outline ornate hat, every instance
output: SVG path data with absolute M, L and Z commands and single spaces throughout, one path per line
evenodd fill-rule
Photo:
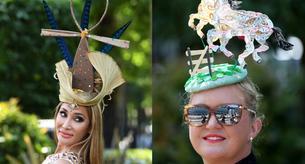
M 75 17 L 72 0 L 70 0 L 70 10 L 75 24 L 80 32 L 62 30 L 58 30 L 57 24 L 52 12 L 47 3 L 43 0 L 44 8 L 48 18 L 49 23 L 52 29 L 42 29 L 41 34 L 43 36 L 54 36 L 65 60 L 56 63 L 56 71 L 55 78 L 59 80 L 60 89 L 59 100 L 62 102 L 86 106 L 98 105 L 103 100 L 104 96 L 111 94 L 113 89 L 124 83 L 124 81 L 120 69 L 114 60 L 106 54 L 111 50 L 112 46 L 115 46 L 123 48 L 129 48 L 129 41 L 121 40 L 118 39 L 129 26 L 130 22 L 127 23 L 114 33 L 113 38 L 93 35 L 89 33 L 98 26 L 102 21 L 107 11 L 109 1 L 106 0 L 106 7 L 104 12 L 98 23 L 88 29 L 89 20 L 89 16 L 91 4 L 91 0 L 86 0 L 82 15 L 81 26 L 78 22 Z M 64 37 L 80 37 L 80 42 L 73 59 L 63 38 Z M 102 42 L 106 44 L 101 49 L 101 51 L 91 52 L 89 51 L 88 38 Z
M 269 49 L 266 41 L 273 33 L 277 41 L 279 47 L 285 50 L 292 50 L 293 45 L 286 41 L 280 29 L 274 26 L 272 22 L 267 15 L 257 12 L 241 10 L 238 10 L 241 1 L 229 0 L 202 0 L 198 7 L 198 12 L 191 14 L 187 25 L 196 31 L 202 42 L 204 50 L 191 50 L 188 48 L 186 52 L 188 59 L 189 72 L 191 76 L 187 81 L 185 85 L 185 91 L 191 93 L 240 82 L 246 78 L 247 74 L 245 58 L 252 54 L 252 58 L 258 63 L 263 62 L 259 54 Z M 230 39 L 236 36 L 245 42 L 245 50 L 239 55 L 237 60 L 235 60 L 234 54 L 227 49 L 226 46 Z M 223 63 L 221 64 L 213 64 L 214 60 L 213 56 L 215 51 L 221 51 L 226 56 L 232 59 L 234 64 Z M 207 31 L 206 40 L 204 40 L 205 36 L 202 30 L 207 23 L 215 27 Z M 259 43 L 259 47 L 255 48 L 254 43 L 255 39 Z M 220 41 L 220 45 L 215 45 L 214 42 L 218 40 Z M 194 20 L 198 20 L 198 24 L 194 24 Z M 204 46 L 206 41 L 209 46 Z

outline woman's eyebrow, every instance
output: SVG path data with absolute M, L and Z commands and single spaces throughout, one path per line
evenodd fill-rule
M 79 112 L 75 112 L 74 115 L 81 116 L 87 119 L 87 117 L 83 114 Z
M 202 103 L 201 103 L 199 104 L 195 104 L 192 106 L 205 107 L 209 109 L 211 108 L 206 104 Z
M 77 110 L 75 109 L 71 109 L 70 107 L 66 107 L 62 106 L 61 109 L 65 110 L 66 112 L 70 112 L 74 110 Z
M 68 112 L 68 111 L 65 107 L 61 107 L 60 110 L 62 110 L 66 112 Z
M 81 116 L 87 119 L 88 119 L 83 113 L 75 111 L 78 109 L 75 109 L 74 112 L 73 116 L 74 115 Z M 60 110 L 62 110 L 66 112 L 70 111 L 65 108 L 67 107 L 61 107 Z

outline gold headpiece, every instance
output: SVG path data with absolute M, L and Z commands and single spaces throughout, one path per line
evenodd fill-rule
M 88 28 L 89 11 L 91 2 L 87 0 L 84 9 L 82 21 L 82 25 L 79 25 L 75 17 L 72 0 L 70 0 L 70 9 L 74 22 L 80 31 L 78 32 L 62 30 L 58 30 L 55 20 L 50 10 L 45 1 L 43 1 L 45 6 L 44 6 L 48 16 L 48 19 L 53 29 L 42 29 L 41 34 L 43 36 L 51 36 L 56 37 L 58 43 L 61 49 L 65 59 L 56 64 L 56 72 L 60 87 L 60 93 L 59 97 L 60 101 L 70 103 L 87 106 L 95 105 L 102 101 L 103 97 L 110 94 L 113 90 L 115 88 L 124 83 L 124 79 L 122 77 L 120 69 L 114 60 L 106 54 L 101 52 L 89 52 L 88 39 L 89 38 L 114 46 L 125 48 L 129 48 L 129 41 L 121 40 L 114 38 L 103 37 L 90 34 L 90 32 L 98 26 L 102 21 L 107 11 L 109 1 L 106 0 L 106 7 L 104 12 L 97 24 L 90 28 Z M 81 37 L 80 42 L 75 55 L 73 63 L 65 43 L 62 37 Z

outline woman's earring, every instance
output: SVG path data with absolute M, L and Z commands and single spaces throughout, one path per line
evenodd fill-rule
M 253 137 L 250 137 L 250 143 L 252 143 L 253 139 Z

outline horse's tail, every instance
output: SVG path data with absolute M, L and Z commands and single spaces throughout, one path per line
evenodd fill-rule
M 293 44 L 292 44 L 287 41 L 286 40 L 283 35 L 282 32 L 282 30 L 278 27 L 273 27 L 272 30 L 273 28 L 274 35 L 279 47 L 285 50 L 291 50 L 293 48 Z
M 228 0 L 228 2 L 233 10 L 236 10 L 240 8 L 240 3 L 241 5 L 242 1 L 232 0 Z

